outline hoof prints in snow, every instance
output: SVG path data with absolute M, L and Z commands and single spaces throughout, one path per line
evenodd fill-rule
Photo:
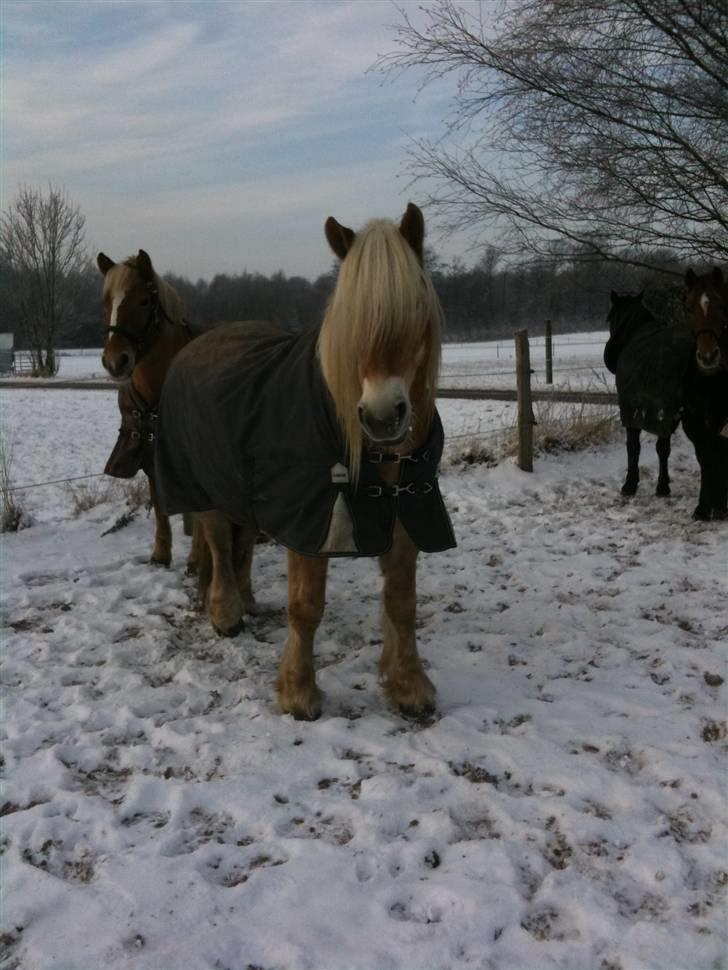
M 725 746 L 725 613 L 725 523 L 691 524 L 693 467 L 677 461 L 669 504 L 646 493 L 627 503 L 618 498 L 624 456 L 622 448 L 550 458 L 528 479 L 510 466 L 450 470 L 442 482 L 461 542 L 458 550 L 421 559 L 418 637 L 439 697 L 436 716 L 413 724 L 388 705 L 377 678 L 380 582 L 375 562 L 332 563 L 327 611 L 316 643 L 324 710 L 318 723 L 300 723 L 276 713 L 274 682 L 285 634 L 286 595 L 283 553 L 270 544 L 256 549 L 255 581 L 261 609 L 232 640 L 220 640 L 193 607 L 194 585 L 183 577 L 186 542 L 177 523 L 173 567 L 163 572 L 140 560 L 151 538 L 146 520 L 102 540 L 92 515 L 6 538 L 0 675 L 5 688 L 1 851 L 8 890 L 0 930 L 7 967 L 53 966 L 61 935 L 64 968 L 259 967 L 344 966 L 366 970 L 391 966 L 559 966 L 600 970 L 713 968 L 726 953 L 727 832 L 721 787 Z

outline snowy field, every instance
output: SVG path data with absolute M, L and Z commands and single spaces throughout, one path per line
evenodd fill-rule
M 460 544 L 448 553 L 421 557 L 418 644 L 438 693 L 438 713 L 427 722 L 409 722 L 388 706 L 377 681 L 379 581 L 375 564 L 364 560 L 331 563 L 327 611 L 317 639 L 317 670 L 325 698 L 321 720 L 302 724 L 275 711 L 274 677 L 285 633 L 285 555 L 271 543 L 258 546 L 254 572 L 260 611 L 234 640 L 219 639 L 193 607 L 193 589 L 183 570 L 188 541 L 175 522 L 175 557 L 170 571 L 147 565 L 153 525 L 142 513 L 125 529 L 101 537 L 124 508 L 108 501 L 74 518 L 67 486 L 25 491 L 35 526 L 0 538 L 3 732 L 1 961 L 3 970 L 384 970 L 467 968 L 474 970 L 717 970 L 728 965 L 725 781 L 728 523 L 692 523 L 698 471 L 689 443 L 678 432 L 671 462 L 673 497 L 657 500 L 654 439 L 645 435 L 640 493 L 631 501 L 618 495 L 626 460 L 621 437 L 600 449 L 538 458 L 531 476 L 505 460 L 495 468 L 446 464 L 440 481 Z M 29 483 L 98 472 L 115 440 L 118 417 L 113 393 L 6 390 L 0 392 L 3 435 L 14 441 L 14 482 Z M 446 434 L 489 432 L 510 423 L 501 403 L 441 401 Z M 491 366 L 490 351 L 448 361 L 445 368 Z

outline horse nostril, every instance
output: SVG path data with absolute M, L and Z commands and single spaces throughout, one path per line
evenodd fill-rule
M 405 401 L 400 401 L 395 407 L 396 419 L 398 424 L 402 424 L 407 416 L 407 405 Z

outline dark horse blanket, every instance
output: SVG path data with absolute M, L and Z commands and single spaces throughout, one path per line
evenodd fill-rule
M 682 303 L 672 299 L 672 291 L 649 291 L 646 295 L 617 308 L 604 353 L 605 364 L 615 375 L 622 423 L 625 427 L 642 429 L 663 438 L 671 435 L 679 422 L 683 403 L 683 384 L 693 353 L 693 343 L 684 318 Z
M 294 551 L 308 555 L 381 555 L 389 550 L 397 516 L 420 551 L 437 552 L 456 545 L 452 529 L 439 489 L 437 475 L 444 442 L 441 420 L 436 413 L 427 442 L 400 461 L 398 484 L 388 487 L 377 472 L 383 455 L 363 453 L 360 479 L 355 487 L 348 479 L 344 441 L 336 419 L 333 402 L 321 374 L 316 347 L 318 331 L 293 334 L 264 323 L 230 323 L 198 338 L 175 357 L 166 378 L 159 409 L 156 472 L 158 493 L 165 512 L 218 510 L 238 524 L 249 518 L 251 507 L 259 528 Z M 352 520 L 354 548 L 338 549 L 327 544 L 334 508 L 340 495 Z

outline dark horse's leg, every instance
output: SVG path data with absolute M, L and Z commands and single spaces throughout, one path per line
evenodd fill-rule
M 308 557 L 288 551 L 288 636 L 277 679 L 277 691 L 281 710 L 301 720 L 315 720 L 321 713 L 322 693 L 316 684 L 313 658 L 313 646 L 315 634 L 323 615 L 324 608 L 328 559 Z
M 621 490 L 621 494 L 627 496 L 635 495 L 638 487 L 639 481 L 640 438 L 641 432 L 639 428 L 628 427 L 626 443 L 627 450 L 628 466 L 627 475 Z
M 384 577 L 383 596 L 383 648 L 380 660 L 380 669 L 388 697 L 405 715 L 418 716 L 433 712 L 435 705 L 435 689 L 425 673 L 417 650 L 415 625 L 416 615 L 416 563 L 418 550 L 398 520 L 395 527 L 392 550 L 380 558 L 380 566 Z
M 155 516 L 155 537 L 153 550 L 150 559 L 151 563 L 168 567 L 171 562 L 172 536 L 169 517 L 160 511 L 154 479 L 149 477 L 149 483 L 150 497 Z
M 715 450 L 710 439 L 702 435 L 693 439 L 696 457 L 700 468 L 700 487 L 698 503 L 693 512 L 693 518 L 700 521 L 706 521 L 710 520 L 713 507 L 716 472 L 716 457 Z
M 663 436 L 657 438 L 656 449 L 659 461 L 659 472 L 656 490 L 656 495 L 663 497 L 670 495 L 670 480 L 668 470 L 668 461 L 671 450 L 671 441 L 670 436 Z
M 713 519 L 724 519 L 728 517 L 728 439 L 720 435 L 716 444 L 716 464 L 715 487 L 713 502 Z

